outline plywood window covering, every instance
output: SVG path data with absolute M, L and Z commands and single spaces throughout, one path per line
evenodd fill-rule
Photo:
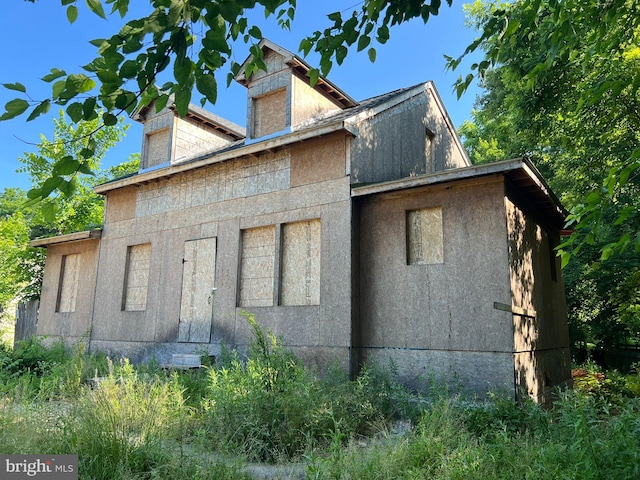
M 320 301 L 320 263 L 321 241 L 321 223 L 319 219 L 286 224 L 282 228 L 282 256 L 281 279 L 281 305 L 318 305 Z
M 287 125 L 286 119 L 287 111 L 287 102 L 286 89 L 282 89 L 263 96 L 254 98 L 252 103 L 253 113 L 253 138 L 257 138 L 284 130 Z
M 442 211 L 441 207 L 431 207 L 422 209 L 407 211 L 407 263 L 410 265 L 418 265 L 439 264 L 444 263 L 443 244 L 443 226 Z
M 128 247 L 127 256 L 127 262 L 125 276 L 125 280 L 123 310 L 128 311 L 142 311 L 146 310 L 151 254 L 151 244 L 141 244 Z
M 74 312 L 76 307 L 77 292 L 79 276 L 80 254 L 70 254 L 62 257 L 59 287 L 56 310 L 58 312 Z
M 274 304 L 276 238 L 276 227 L 273 225 L 243 230 L 241 234 L 241 257 L 238 304 L 243 307 L 270 306 Z
M 145 138 L 145 145 L 144 149 L 145 155 L 144 164 L 144 168 L 149 168 L 155 166 L 160 165 L 169 161 L 170 135 L 170 128 L 166 128 L 161 130 L 147 134 Z

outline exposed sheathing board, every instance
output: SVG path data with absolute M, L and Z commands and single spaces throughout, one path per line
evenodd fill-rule
M 136 195 L 137 187 L 129 187 L 111 191 L 106 195 L 105 202 L 105 224 L 127 220 L 134 218 L 136 209 Z
M 331 112 L 341 110 L 335 103 L 319 92 L 311 87 L 304 81 L 293 75 L 292 84 L 293 91 L 292 112 L 292 126 L 294 127 L 299 124 L 312 119 L 321 117 Z
M 498 177 L 485 183 L 410 191 L 403 194 L 383 195 L 362 203 L 360 221 L 360 278 L 362 319 L 365 323 L 362 332 L 364 344 L 374 347 L 421 348 L 445 350 L 463 350 L 512 351 L 511 315 L 493 309 L 494 301 L 509 302 L 510 292 L 504 209 L 504 193 L 502 179 Z M 443 225 L 443 263 L 410 265 L 407 261 L 407 234 L 412 231 L 407 224 L 407 211 L 441 209 Z
M 281 89 L 252 99 L 253 117 L 253 126 L 254 138 L 258 138 L 267 135 L 284 130 L 287 126 L 287 94 L 286 89 Z
M 342 132 L 304 142 L 291 148 L 291 186 L 296 187 L 344 177 L 346 173 L 346 151 L 347 139 Z
M 207 168 L 187 172 L 163 182 L 150 184 L 140 187 L 137 194 L 136 217 L 143 217 L 182 210 L 187 208 L 216 203 L 239 198 L 244 198 L 276 191 L 288 189 L 290 184 L 290 155 L 288 149 L 276 153 L 263 155 L 257 158 L 226 162 L 213 165 Z
M 169 127 L 161 130 L 152 132 L 146 135 L 145 138 L 143 168 L 149 168 L 169 162 L 170 158 L 171 136 L 171 131 Z
M 194 157 L 198 155 L 229 144 L 231 142 L 214 131 L 189 118 L 177 118 L 175 123 L 176 127 L 175 146 L 174 157 L 171 163 L 176 163 Z
M 61 335 L 66 341 L 75 342 L 90 331 L 96 278 L 97 261 L 100 239 L 88 239 L 48 246 L 46 264 L 43 281 L 41 299 L 38 317 L 37 334 L 55 338 Z
M 143 311 L 146 309 L 151 253 L 151 244 L 141 244 L 128 247 L 125 292 L 125 298 L 123 308 L 126 311 Z
M 443 244 L 442 211 L 442 207 L 432 207 L 415 210 L 411 210 L 407 212 L 407 235 L 408 265 L 414 265 L 440 264 L 444 262 Z
M 351 160 L 352 183 L 374 183 L 436 172 L 458 167 L 469 166 L 468 161 L 460 149 L 455 132 L 450 128 L 445 112 L 441 109 L 430 90 L 425 90 L 354 125 L 358 133 L 354 139 Z
M 513 306 L 518 307 L 513 316 L 516 385 L 523 392 L 536 399 L 543 401 L 553 387 L 568 379 L 570 374 L 570 359 L 566 307 L 561 269 L 553 248 L 557 241 L 552 241 L 552 234 L 557 236 L 557 232 L 550 233 L 534 221 L 531 215 L 507 198 L 506 203 L 509 249 L 512 301 Z
M 270 306 L 274 305 L 274 287 L 276 239 L 275 226 L 268 226 L 243 230 L 241 236 L 241 255 L 239 297 L 239 306 L 244 307 Z
M 217 238 L 206 238 L 184 242 L 183 272 L 181 304 L 178 341 L 183 342 L 209 342 L 211 333 L 213 304 L 215 300 L 216 239 Z
M 314 220 L 283 225 L 282 256 L 281 305 L 316 305 L 320 303 L 320 253 L 321 225 L 320 220 Z
M 61 272 L 59 290 L 57 312 L 75 312 L 76 304 L 78 285 L 81 254 L 71 254 L 62 256 Z

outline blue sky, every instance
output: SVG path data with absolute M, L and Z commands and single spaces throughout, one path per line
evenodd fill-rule
M 455 2 L 451 9 L 443 2 L 440 16 L 430 18 L 428 25 L 415 21 L 392 28 L 390 41 L 385 45 L 376 45 L 378 59 L 372 64 L 365 53 L 350 52 L 342 66 L 334 66 L 328 78 L 357 101 L 429 80 L 434 81 L 456 126 L 469 118 L 477 90 L 471 90 L 459 101 L 454 94 L 452 84 L 459 75 L 468 73 L 462 65 L 457 72 L 446 72 L 443 55 L 458 56 L 478 34 L 464 26 L 463 2 Z M 64 69 L 69 73 L 78 72 L 95 57 L 95 47 L 88 43 L 91 39 L 106 37 L 116 33 L 122 23 L 117 15 L 104 20 L 94 16 L 79 0 L 80 16 L 72 26 L 68 23 L 64 9 L 58 0 L 39 0 L 35 4 L 21 0 L 5 0 L 0 28 L 0 83 L 21 82 L 35 101 L 48 97 L 50 86 L 38 80 L 54 67 Z M 20 166 L 18 158 L 26 152 L 37 151 L 31 143 L 38 143 L 41 133 L 49 137 L 53 129 L 52 118 L 57 117 L 60 106 L 53 106 L 48 114 L 28 123 L 25 116 L 0 123 L 0 191 L 7 187 L 30 188 L 28 175 L 15 173 Z M 337 11 L 351 11 L 358 2 L 354 0 L 298 0 L 298 7 L 291 31 L 282 31 L 273 19 L 265 19 L 261 13 L 253 16 L 264 36 L 295 53 L 302 38 L 329 25 L 328 14 Z M 226 89 L 226 69 L 218 77 L 220 87 L 217 104 L 206 108 L 241 125 L 245 124 L 246 90 L 237 83 Z M 108 153 L 103 162 L 104 167 L 122 162 L 132 153 L 141 151 L 141 125 L 127 119 L 131 125 L 125 139 Z M 132 5 L 131 18 L 143 15 L 149 4 L 148 0 L 137 0 Z M 4 112 L 4 104 L 19 94 L 0 87 L 0 110 Z M 248 47 L 241 43 L 234 51 L 235 61 L 242 62 L 248 54 Z M 311 54 L 306 60 L 315 67 L 317 59 Z

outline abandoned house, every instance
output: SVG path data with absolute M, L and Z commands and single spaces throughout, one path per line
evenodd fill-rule
M 323 77 L 312 87 L 306 75 L 309 67 L 301 58 L 265 39 L 260 44 L 269 71 L 246 75 L 244 67 L 235 79 L 248 90 L 246 129 L 195 106 L 181 119 L 170 104 L 158 113 L 153 106 L 139 110 L 133 117 L 144 124 L 141 167 L 139 173 L 98 186 L 95 191 L 106 199 L 103 229 L 32 241 L 33 246 L 48 248 L 37 329 L 38 334 L 71 342 L 86 338 L 90 349 L 142 361 L 153 359 L 169 364 L 173 355 L 207 351 L 216 356 L 222 344 L 243 348 L 250 341 L 250 329 L 242 311 L 252 312 L 261 326 L 284 338 L 287 346 L 310 366 L 339 365 L 354 374 L 364 361 L 393 362 L 404 381 L 412 382 L 435 374 L 481 394 L 495 388 L 538 398 L 570 377 L 570 358 L 562 271 L 554 253 L 564 221 L 563 209 L 534 166 L 524 158 L 472 167 L 433 83 L 428 82 L 358 102 Z

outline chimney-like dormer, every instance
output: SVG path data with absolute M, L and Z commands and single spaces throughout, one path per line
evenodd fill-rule
M 352 107 L 358 104 L 333 84 L 321 77 L 313 88 L 306 73 L 312 68 L 299 57 L 264 38 L 257 47 L 263 51 L 263 60 L 267 67 L 267 71 L 259 71 L 247 77 L 246 67 L 252 59 L 252 55 L 245 61 L 236 77 L 237 81 L 248 88 L 247 128 L 248 140 L 257 139 L 282 132 L 290 131 L 305 122 L 322 117 L 334 111 Z
M 175 110 L 173 102 L 169 100 L 167 107 L 156 113 L 155 102 L 135 112 L 132 118 L 144 124 L 141 166 L 141 170 L 153 169 L 178 163 L 224 147 L 234 142 L 245 138 L 245 129 L 238 125 L 192 104 L 189 105 L 189 110 L 185 118 L 180 118 Z

